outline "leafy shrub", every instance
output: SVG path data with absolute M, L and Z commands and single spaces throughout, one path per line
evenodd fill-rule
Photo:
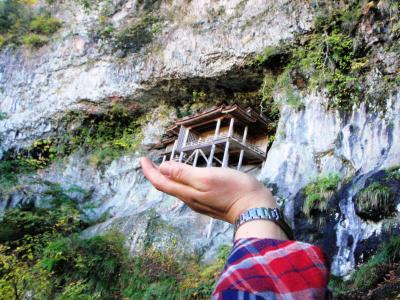
M 56 32 L 61 28 L 61 24 L 59 20 L 55 18 L 46 15 L 44 16 L 38 16 L 33 19 L 30 23 L 29 25 L 29 29 L 33 32 L 44 35 L 50 35 Z
M 90 293 L 90 289 L 85 281 L 75 281 L 77 282 L 72 282 L 65 287 L 63 291 L 57 298 L 57 300 L 72 300 L 70 299 L 79 300 L 90 300 L 101 299 L 101 295 L 98 293 Z
M 141 126 L 148 122 L 149 114 L 139 115 L 131 112 L 120 106 L 114 106 L 107 114 L 96 116 L 85 115 L 71 116 L 81 120 L 81 126 L 68 134 L 66 140 L 56 141 L 56 144 L 68 144 L 67 151 L 63 149 L 65 153 L 71 152 L 77 149 L 82 149 L 91 154 L 90 162 L 94 165 L 98 166 L 107 164 L 124 153 L 136 151 L 143 138 L 142 130 Z M 72 122 L 67 119 L 66 122 Z M 63 156 L 63 153 L 58 154 Z
M 3 191 L 3 192 L 7 190 L 16 185 L 19 179 L 19 174 L 28 172 L 32 171 L 32 169 L 28 164 L 23 161 L 19 160 L 0 160 L 0 192 Z
M 21 2 L 13 0 L 5 0 L 0 2 L 0 31 L 1 33 L 5 33 L 12 29 L 18 21 L 24 18 L 24 14 L 25 14 L 24 8 Z
M 389 180 L 395 180 L 400 181 L 400 168 L 399 166 L 395 166 L 391 168 L 390 168 L 385 172 L 387 172 L 386 177 Z
M 273 76 L 267 75 L 260 90 L 262 95 L 269 98 L 272 90 L 277 89 L 285 95 L 288 103 L 296 109 L 302 109 L 304 105 L 293 88 L 315 90 L 325 92 L 328 97 L 327 108 L 347 112 L 352 110 L 363 101 L 370 110 L 385 110 L 387 96 L 399 85 L 396 75 L 385 75 L 373 89 L 367 75 L 371 69 L 382 67 L 377 65 L 374 51 L 369 50 L 370 46 L 356 33 L 362 16 L 366 9 L 382 10 L 376 12 L 375 17 L 390 30 L 396 32 L 399 20 L 398 9 L 398 4 L 391 3 L 378 9 L 373 2 L 367 3 L 357 0 L 345 2 L 318 0 L 313 3 L 314 15 L 314 28 L 310 34 L 297 36 L 295 42 L 289 45 L 284 43 L 277 47 L 267 47 L 263 53 L 257 56 L 250 62 L 250 66 L 263 66 L 273 70 Z M 390 47 L 397 45 L 393 37 L 388 38 Z M 389 13 L 384 11 L 389 9 Z
M 0 2 L 0 32 L 1 36 L 0 41 L 0 46 L 9 45 L 17 46 L 24 44 L 34 48 L 38 48 L 49 42 L 49 36 L 55 33 L 61 26 L 60 21 L 51 17 L 49 13 L 41 11 L 41 15 L 31 8 L 29 2 L 14 0 L 6 0 Z
M 33 33 L 29 33 L 29 34 L 23 36 L 22 38 L 22 42 L 23 44 L 33 48 L 39 48 L 47 44 L 49 40 L 48 38 L 42 35 L 37 34 Z
M 138 20 L 132 24 L 128 26 L 121 31 L 116 33 L 112 38 L 111 41 L 114 51 L 121 50 L 125 53 L 132 52 L 134 53 L 137 52 L 152 41 L 154 34 L 159 31 L 159 20 L 157 17 L 150 15 L 145 15 Z
M 7 38 L 3 35 L 0 34 L 0 48 L 7 42 Z M 1 117 L 1 113 L 0 116 L 0 120 L 2 119 Z
M 271 60 L 275 58 L 276 57 L 281 55 L 283 50 L 279 47 L 267 46 L 268 47 L 264 48 L 263 53 L 256 55 L 256 56 L 252 62 L 250 64 L 253 66 L 264 66 L 271 62 Z
M 110 233 L 103 236 L 98 236 L 88 239 L 82 239 L 76 236 L 56 240 L 50 243 L 45 249 L 41 260 L 44 267 L 58 277 L 58 279 L 65 282 L 69 285 L 78 282 L 85 282 L 84 288 L 88 290 L 89 294 L 96 294 L 101 295 L 102 299 L 111 298 L 112 293 L 118 288 L 118 283 L 123 266 L 127 263 L 127 252 L 123 246 L 123 239 L 118 234 Z
M 0 223 L 0 243 L 18 240 L 27 235 L 33 236 L 48 232 L 55 230 L 59 233 L 69 234 L 78 230 L 85 224 L 81 218 L 81 213 L 71 198 L 58 186 L 50 186 L 48 190 L 44 192 L 44 198 L 42 198 L 42 202 L 54 209 L 44 208 L 39 208 L 34 206 L 33 199 L 29 200 L 19 208 L 12 209 L 8 209 L 5 213 Z
M 173 248 L 165 253 L 150 247 L 138 256 L 129 257 L 124 245 L 124 240 L 119 234 L 112 232 L 83 240 L 77 233 L 82 227 L 82 219 L 72 211 L 73 203 L 68 204 L 69 210 L 64 205 L 68 202 L 57 187 L 48 191 L 48 195 L 55 198 L 51 207 L 38 209 L 32 206 L 28 206 L 8 211 L 0 225 L 0 229 L 9 228 L 15 232 L 9 235 L 2 235 L 0 247 L 0 299 L 9 299 L 18 298 L 29 291 L 37 299 L 79 299 L 84 300 L 125 298 L 130 299 L 209 299 L 217 277 L 229 253 L 230 247 L 221 247 L 216 264 L 205 266 L 200 264 L 197 256 L 182 257 L 179 261 Z M 74 214 L 78 223 L 68 221 Z
M 305 201 L 303 207 L 303 211 L 306 216 L 311 217 L 313 210 L 322 211 L 326 211 L 329 201 L 333 196 L 338 187 L 340 180 L 339 175 L 335 174 L 331 174 L 326 177 L 318 177 L 316 181 L 309 184 L 304 188 Z

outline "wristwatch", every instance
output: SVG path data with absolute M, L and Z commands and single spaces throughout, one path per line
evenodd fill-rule
M 283 214 L 279 208 L 269 208 L 262 207 L 258 208 L 253 208 L 248 210 L 240 215 L 236 220 L 234 224 L 234 232 L 233 239 L 235 236 L 236 232 L 240 225 L 246 222 L 254 220 L 268 220 L 272 221 L 281 227 L 281 228 L 285 233 L 290 240 L 294 240 L 295 239 L 293 231 L 287 223 Z

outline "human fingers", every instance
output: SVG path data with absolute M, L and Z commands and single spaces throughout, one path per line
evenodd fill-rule
M 147 158 L 142 158 L 140 162 L 142 166 L 144 174 L 149 181 L 159 190 L 167 193 L 173 196 L 177 197 L 187 204 L 190 208 L 197 212 L 207 215 L 211 216 L 211 217 L 224 220 L 225 218 L 223 212 L 214 209 L 198 200 L 201 196 L 201 193 L 188 186 L 175 182 L 167 177 L 161 174 L 156 166 Z
M 156 189 L 171 195 L 187 201 L 191 201 L 191 199 L 196 199 L 199 195 L 197 190 L 189 186 L 173 180 L 164 175 L 160 173 L 160 171 L 147 157 L 143 157 L 140 161 L 145 176 L 152 184 Z
M 183 183 L 191 186 L 200 191 L 204 192 L 209 190 L 212 186 L 216 185 L 218 181 L 225 181 L 227 179 L 236 178 L 230 174 L 231 169 L 213 168 L 203 168 L 193 167 L 189 165 L 172 161 L 168 161 L 162 163 L 159 168 L 161 173 L 175 181 Z

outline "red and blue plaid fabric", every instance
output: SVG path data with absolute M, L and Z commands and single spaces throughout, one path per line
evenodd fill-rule
M 255 299 L 324 299 L 326 294 L 329 270 L 321 248 L 306 243 L 295 241 L 284 241 L 278 240 L 249 238 L 236 241 L 223 271 L 218 281 L 213 294 L 213 300 Z

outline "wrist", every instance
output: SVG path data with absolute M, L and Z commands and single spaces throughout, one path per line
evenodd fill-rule
M 243 238 L 265 238 L 283 240 L 288 240 L 287 236 L 280 226 L 273 222 L 273 221 L 261 219 L 262 220 L 253 220 L 245 223 L 240 226 L 235 233 L 234 240 L 237 240 Z
M 230 209 L 228 215 L 228 222 L 234 224 L 237 218 L 243 213 L 250 209 L 259 207 L 272 208 L 277 208 L 278 206 L 275 200 L 270 192 L 264 186 L 263 189 L 254 193 L 250 193 L 243 197 L 239 200 L 234 203 Z

